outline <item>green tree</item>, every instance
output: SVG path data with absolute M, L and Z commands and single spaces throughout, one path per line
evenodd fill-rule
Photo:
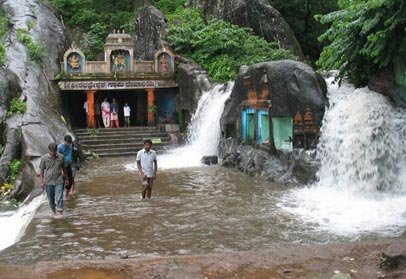
M 211 20 L 205 24 L 199 10 L 195 9 L 183 9 L 179 8 L 175 14 L 169 17 L 169 41 L 175 51 L 193 59 L 207 70 L 209 75 L 214 79 L 218 81 L 223 81 L 234 79 L 240 66 L 252 64 L 271 60 L 284 59 L 297 59 L 290 51 L 281 48 L 276 44 L 272 44 L 254 35 L 252 30 L 239 27 L 221 20 Z
M 107 32 L 108 28 L 109 27 L 102 23 L 96 23 L 91 26 L 89 31 L 86 34 L 86 35 L 90 49 L 84 49 L 85 52 L 88 60 L 95 60 L 95 56 L 98 52 L 102 52 L 104 48 L 105 39 L 107 35 L 108 31 Z
M 123 29 L 128 33 L 134 31 L 135 14 L 133 12 L 133 0 L 51 0 L 52 4 L 55 6 L 67 25 L 72 28 L 78 28 L 84 33 L 84 37 L 88 39 L 88 48 L 83 48 L 83 50 L 86 54 L 88 59 L 93 59 L 98 53 L 102 51 L 107 34 L 114 29 Z
M 373 74 L 385 67 L 393 67 L 394 59 L 404 56 L 406 52 L 406 4 L 404 0 L 339 0 L 338 3 L 340 10 L 320 17 L 320 21 L 326 24 L 330 24 L 330 28 L 320 37 L 320 40 L 329 42 L 329 45 L 324 48 L 317 63 L 321 68 L 327 70 L 334 69 L 338 69 L 340 77 L 348 76 L 355 85 L 360 86 L 365 85 Z
M 26 103 L 22 101 L 20 97 L 14 97 L 11 101 L 9 109 L 7 112 L 7 117 L 11 117 L 14 113 L 18 113 L 23 114 L 26 112 L 27 107 Z
M 0 10 L 0 65 L 3 65 L 5 61 L 6 55 L 6 53 L 4 43 L 4 37 L 6 33 L 8 30 L 9 19 L 7 17 L 4 11 L 5 10 Z
M 157 0 L 153 1 L 155 6 L 164 14 L 166 15 L 175 13 L 176 9 L 183 6 L 185 4 L 186 0 Z

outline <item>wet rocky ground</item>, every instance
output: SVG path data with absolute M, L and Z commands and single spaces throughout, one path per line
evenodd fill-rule
M 342 279 L 357 278 L 361 279 L 382 278 L 406 278 L 406 239 L 381 241 L 318 245 L 276 245 L 267 250 L 230 253 L 148 258 L 125 258 L 127 255 L 121 255 L 122 259 L 109 259 L 93 261 L 68 261 L 40 262 L 34 265 L 24 266 L 0 266 L 0 278 L 15 279 L 25 278 L 40 279 L 139 279 L 228 279 L 241 278 L 270 279 L 274 278 L 289 279 L 298 279 L 302 278 L 311 279 Z

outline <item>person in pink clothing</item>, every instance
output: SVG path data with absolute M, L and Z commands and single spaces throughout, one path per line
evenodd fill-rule
M 106 97 L 103 102 L 101 104 L 101 108 L 103 123 L 105 128 L 111 127 L 110 126 L 110 105 Z

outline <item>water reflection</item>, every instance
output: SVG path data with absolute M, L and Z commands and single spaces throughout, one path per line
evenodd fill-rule
M 311 224 L 305 227 L 301 222 L 276 206 L 286 187 L 255 178 L 251 178 L 238 172 L 220 167 L 206 167 L 159 171 L 157 180 L 154 186 L 151 200 L 141 200 L 141 188 L 134 171 L 126 170 L 125 165 L 133 162 L 134 158 L 114 158 L 91 161 L 86 168 L 81 171 L 77 181 L 78 193 L 76 197 L 66 202 L 65 218 L 60 220 L 52 218 L 48 206 L 44 200 L 32 221 L 28 226 L 25 234 L 18 243 L 0 252 L 0 263 L 29 263 L 46 260 L 91 259 L 113 258 L 125 254 L 131 257 L 203 253 L 258 249 L 264 249 L 276 242 L 324 242 L 344 239 L 311 229 Z

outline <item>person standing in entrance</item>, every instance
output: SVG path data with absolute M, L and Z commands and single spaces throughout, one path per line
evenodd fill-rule
M 65 135 L 64 138 L 64 142 L 60 144 L 57 146 L 57 150 L 59 154 L 63 155 L 64 162 L 64 166 L 66 169 L 66 176 L 64 176 L 65 194 L 65 196 L 71 195 L 75 194 L 75 184 L 72 171 L 72 137 L 69 135 Z
M 101 104 L 101 110 L 104 127 L 106 128 L 110 127 L 110 105 L 106 97 L 103 102 Z
M 151 198 L 152 188 L 153 182 L 156 178 L 157 172 L 157 159 L 156 152 L 151 149 L 152 143 L 151 139 L 144 139 L 144 148 L 138 151 L 136 159 L 137 167 L 141 181 L 142 185 L 142 199 L 145 199 L 145 197 Z
M 62 155 L 57 153 L 57 143 L 50 143 L 48 146 L 49 153 L 41 157 L 39 168 L 40 168 L 41 188 L 46 191 L 46 193 L 50 207 L 56 218 L 64 217 L 62 213 L 64 208 L 63 195 L 64 191 L 63 176 L 66 176 L 66 169 L 64 166 L 64 159 Z
M 96 128 L 100 128 L 101 127 L 100 123 L 101 109 L 100 103 L 99 99 L 96 99 L 96 101 L 94 105 L 95 124 Z
M 123 108 L 124 113 L 125 127 L 130 127 L 130 120 L 131 108 L 129 107 L 127 102 L 126 102 Z
M 89 120 L 88 107 L 88 103 L 89 102 L 85 101 L 83 107 L 84 111 L 85 109 L 86 117 L 86 124 L 88 128 L 89 126 Z
M 118 103 L 117 103 L 115 98 L 113 98 L 112 103 L 110 105 L 110 127 L 114 127 L 119 128 L 118 112 L 119 108 Z

